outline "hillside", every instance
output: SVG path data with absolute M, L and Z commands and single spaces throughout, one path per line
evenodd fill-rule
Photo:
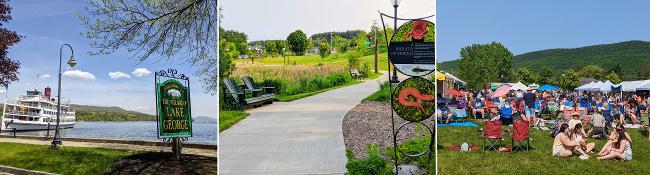
M 99 106 L 79 105 L 73 104 L 72 106 L 76 112 L 76 120 L 79 121 L 155 121 L 157 116 L 142 113 L 138 112 L 125 110 L 121 108 L 117 107 L 105 107 Z
M 650 42 L 642 41 L 628 41 L 619 43 L 595 45 L 577 48 L 559 49 L 549 49 L 525 53 L 513 57 L 513 68 L 524 67 L 528 67 L 536 72 L 544 65 L 550 66 L 556 74 L 560 75 L 563 70 L 585 66 L 592 64 L 598 65 L 605 69 L 609 69 L 619 64 L 623 71 L 623 80 L 632 80 L 637 79 L 637 73 L 639 69 L 642 69 L 644 64 L 650 65 Z M 458 70 L 456 60 L 439 63 L 440 69 L 444 71 Z

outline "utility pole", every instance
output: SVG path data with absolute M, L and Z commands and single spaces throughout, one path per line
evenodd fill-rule
M 332 52 L 334 48 L 333 43 L 333 37 L 332 36 L 333 32 L 330 32 L 330 52 Z
M 373 40 L 375 48 L 374 57 L 374 72 L 377 73 L 378 73 L 378 44 L 376 30 L 375 26 L 377 25 L 377 21 L 375 20 L 373 20 L 373 27 L 370 29 L 373 30 L 374 35 Z

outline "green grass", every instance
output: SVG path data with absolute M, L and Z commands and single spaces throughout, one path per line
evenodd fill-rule
M 365 98 L 362 100 L 363 102 L 370 101 L 377 101 L 389 103 L 390 101 L 391 90 L 390 89 L 390 85 L 388 81 L 384 81 L 386 82 L 381 83 L 378 91 Z
M 628 162 L 610 161 L 605 161 L 597 160 L 595 154 L 590 154 L 592 157 L 588 160 L 584 161 L 575 156 L 568 158 L 556 158 L 551 156 L 551 146 L 554 140 L 549 136 L 552 131 L 544 131 L 532 129 L 531 134 L 532 139 L 530 143 L 533 148 L 528 152 L 501 153 L 494 151 L 485 152 L 481 150 L 465 152 L 447 150 L 446 147 L 452 145 L 459 145 L 466 141 L 471 145 L 479 145 L 483 146 L 483 141 L 476 127 L 439 127 L 437 131 L 438 135 L 438 168 L 440 174 L 648 174 L 650 171 L 647 167 L 650 160 L 650 143 L 645 135 L 640 134 L 640 129 L 629 129 L 627 130 L 633 139 L 632 144 L 633 156 L 633 160 Z M 588 139 L 588 142 L 596 142 L 596 149 L 600 149 L 605 144 L 606 140 Z M 511 138 L 504 135 L 503 146 L 511 146 Z M 478 122 L 479 127 L 484 127 L 484 122 Z M 504 129 L 508 129 L 512 130 L 512 127 L 505 126 Z
M 110 172 L 112 163 L 118 160 L 136 153 L 132 151 L 116 150 L 97 148 L 63 147 L 59 150 L 50 150 L 48 145 L 38 145 L 11 143 L 0 143 L 0 164 L 13 167 L 62 174 L 102 174 Z
M 229 128 L 236 123 L 247 117 L 249 114 L 245 112 L 241 111 L 220 111 L 219 114 L 219 130 L 220 132 L 225 130 Z
M 333 54 L 325 58 L 321 58 L 320 56 L 316 55 L 294 56 L 288 56 L 289 64 L 293 64 L 294 61 L 298 65 L 316 65 L 321 64 L 348 65 L 348 53 L 342 53 L 340 54 Z M 284 57 L 268 57 L 266 58 L 258 58 L 254 59 L 254 63 L 268 64 L 275 65 L 279 65 L 284 64 Z M 387 70 L 387 64 L 388 62 L 387 57 L 387 53 L 379 53 L 378 58 L 378 70 Z M 359 57 L 364 62 L 368 62 L 372 70 L 374 70 L 374 55 L 370 55 Z M 245 63 L 250 63 L 252 59 L 238 59 L 234 62 Z

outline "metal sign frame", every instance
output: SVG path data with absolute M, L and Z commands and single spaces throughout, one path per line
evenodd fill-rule
M 400 126 L 397 131 L 395 127 L 394 110 L 391 104 L 391 121 L 393 138 L 393 149 L 395 157 L 394 163 L 395 169 L 395 173 L 399 173 L 398 166 L 399 168 L 399 158 L 398 154 L 402 154 L 408 157 L 418 157 L 428 153 L 428 158 L 430 162 L 433 157 L 435 151 L 434 146 L 436 138 L 436 134 L 435 129 L 437 126 L 437 122 L 434 122 L 433 129 L 425 125 L 420 122 L 416 122 L 408 121 L 404 123 Z M 427 127 L 431 135 L 431 137 L 428 150 L 415 155 L 405 154 L 398 148 L 397 140 L 397 136 L 399 129 L 406 125 L 412 123 L 419 123 Z M 378 11 L 380 18 L 382 22 L 382 26 L 384 30 L 384 34 L 387 47 L 390 47 L 390 41 L 387 34 L 384 18 L 385 17 L 396 20 L 409 21 L 418 20 L 422 20 L 436 16 L 434 15 L 413 19 L 409 19 L 399 18 L 396 16 L 391 16 Z M 391 103 L 394 98 L 392 93 L 393 89 L 392 84 L 389 83 L 389 88 L 391 91 L 390 95 Z M 391 65 L 390 60 L 387 65 L 388 69 L 389 70 Z M 397 29 L 394 29 L 391 38 L 397 31 Z M 388 78 L 390 79 L 390 71 L 389 71 Z M 435 73 L 435 70 L 431 71 Z M 434 63 L 435 65 L 435 58 Z
M 186 139 L 186 137 L 193 137 L 192 120 L 191 106 L 190 83 L 189 78 L 183 74 L 178 74 L 177 69 L 169 69 L 165 70 L 162 70 L 155 72 L 154 81 L 155 82 L 154 86 L 154 90 L 156 94 L 156 101 L 157 131 L 157 135 L 159 139 L 172 138 L 182 138 Z M 187 89 L 186 95 L 187 97 L 187 111 L 189 115 L 189 136 L 185 134 L 185 135 L 176 134 L 172 135 L 161 135 L 164 134 L 160 132 L 160 117 L 161 119 L 160 113 L 161 107 L 158 87 L 161 83 L 165 83 L 171 80 L 171 81 L 176 81 L 182 85 L 184 84 Z M 166 80 L 162 81 L 161 78 L 166 78 Z

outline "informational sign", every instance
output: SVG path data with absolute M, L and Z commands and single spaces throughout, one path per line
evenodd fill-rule
M 435 71 L 435 25 L 429 21 L 421 20 L 413 20 L 406 23 L 399 27 L 391 38 L 388 50 L 388 57 L 397 70 L 409 76 L 423 76 Z
M 184 78 L 179 81 L 179 79 L 163 76 L 161 77 L 169 78 L 161 83 L 156 81 L 156 95 L 157 103 L 158 127 L 158 138 L 175 137 L 192 137 L 192 123 L 189 85 L 185 85 L 180 81 L 184 81 Z M 156 80 L 160 79 L 157 72 Z M 189 83 L 189 81 L 185 82 Z
M 426 79 L 418 77 L 414 77 L 405 80 L 398 85 L 393 92 L 393 99 L 392 106 L 395 112 L 403 119 L 409 121 L 418 122 L 430 118 L 435 112 L 435 85 L 430 81 Z

